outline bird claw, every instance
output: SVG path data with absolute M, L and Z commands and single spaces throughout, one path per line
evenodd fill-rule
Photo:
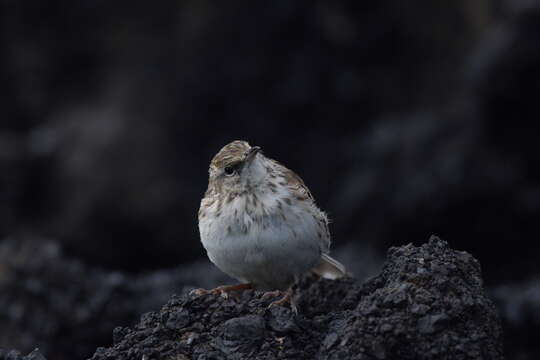
M 293 295 L 292 289 L 288 289 L 283 297 L 270 303 L 267 307 L 267 309 L 269 309 L 275 306 L 281 306 L 288 302 L 291 308 L 291 310 L 296 316 L 298 313 L 298 309 L 292 295 Z M 281 295 L 284 292 L 277 290 L 275 291 L 267 292 L 263 294 L 263 299 L 268 297 Z
M 298 308 L 294 302 L 293 301 L 289 301 L 290 308 L 294 315 L 298 315 Z M 271 309 L 272 307 L 277 306 L 284 305 L 282 304 L 281 299 L 270 303 L 267 307 L 267 309 Z
M 213 289 L 208 290 L 200 288 L 201 289 L 195 289 L 190 291 L 190 295 L 201 296 L 209 294 L 218 295 L 225 299 L 227 299 L 231 296 L 230 291 L 235 291 L 249 289 L 252 287 L 251 284 L 238 284 L 236 285 L 226 285 L 217 287 Z M 238 295 L 233 295 L 236 296 Z
M 207 290 L 202 288 L 198 288 L 190 291 L 189 294 L 190 296 L 194 296 L 199 297 L 207 294 L 210 292 Z
M 263 293 L 261 297 L 261 300 L 266 300 L 270 298 L 279 296 L 283 294 L 283 292 L 279 290 L 275 290 L 273 291 L 268 291 Z

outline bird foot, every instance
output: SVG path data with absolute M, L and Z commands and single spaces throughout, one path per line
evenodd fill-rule
M 273 297 L 281 296 L 284 293 L 280 290 L 275 290 L 273 291 L 267 291 L 262 294 L 261 299 L 263 301 Z
M 281 299 L 279 299 L 270 303 L 267 308 L 268 309 L 275 306 L 281 306 L 287 303 L 287 301 L 290 305 L 292 312 L 296 315 L 298 314 L 298 310 L 297 305 L 293 298 L 293 292 L 291 288 L 289 288 Z M 263 299 L 274 296 L 278 296 L 282 294 L 283 292 L 276 290 L 277 291 L 273 291 L 264 293 L 262 297 Z
M 218 295 L 228 300 L 231 291 L 238 291 L 242 290 L 251 289 L 252 285 L 249 283 L 243 283 L 245 284 L 228 285 L 220 286 L 213 289 L 208 290 L 200 288 L 199 289 L 195 289 L 190 292 L 190 295 L 201 296 L 209 294 Z

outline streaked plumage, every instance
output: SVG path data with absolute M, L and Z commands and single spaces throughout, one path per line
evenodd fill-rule
M 301 275 L 311 270 L 324 277 L 335 278 L 343 276 L 346 271 L 341 264 L 329 256 L 330 240 L 327 216 L 316 205 L 313 197 L 301 178 L 292 171 L 276 161 L 265 157 L 257 147 L 251 147 L 246 141 L 234 141 L 224 147 L 215 155 L 210 164 L 208 188 L 199 208 L 199 227 L 201 240 L 211 261 L 224 272 L 244 283 L 251 283 L 255 288 L 267 290 L 286 289 Z

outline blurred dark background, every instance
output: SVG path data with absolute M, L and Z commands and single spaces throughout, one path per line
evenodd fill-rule
M 399 1 L 276 1 L 270 2 L 194 0 L 147 2 L 1 0 L 0 11 L 0 347 L 27 351 L 39 346 L 46 355 L 56 359 L 90 356 L 96 346 L 108 346 L 115 325 L 129 325 L 143 312 L 158 308 L 172 292 L 181 292 L 184 286 L 210 286 L 223 279 L 210 265 L 199 242 L 196 215 L 207 181 L 207 166 L 213 154 L 231 140 L 246 139 L 299 173 L 333 221 L 334 253 L 361 278 L 375 274 L 389 246 L 425 242 L 433 232 L 448 241 L 452 247 L 472 253 L 481 262 L 487 289 L 500 308 L 506 339 L 505 347 L 508 359 L 538 359 L 540 347 L 533 334 L 540 329 L 540 247 L 536 230 L 540 213 L 540 153 L 537 149 L 540 83 L 540 1 L 485 0 Z

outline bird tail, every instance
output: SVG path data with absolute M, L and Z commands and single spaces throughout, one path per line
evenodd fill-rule
M 322 254 L 320 262 L 312 269 L 314 273 L 324 278 L 334 280 L 342 277 L 346 275 L 346 270 L 344 266 L 339 262 L 331 257 L 327 254 Z

